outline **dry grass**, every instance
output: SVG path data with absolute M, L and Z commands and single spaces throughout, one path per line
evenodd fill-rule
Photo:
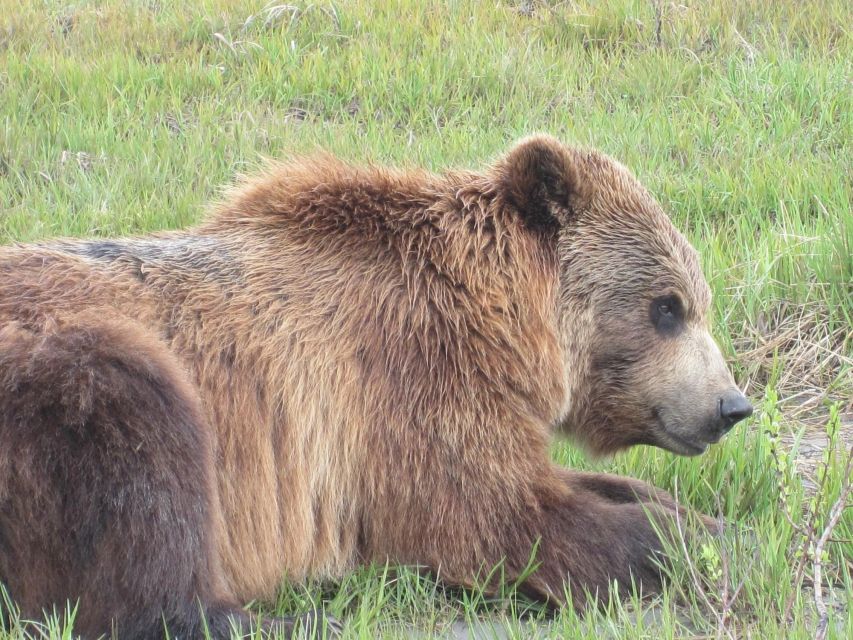
M 733 340 L 746 389 L 750 395 L 762 396 L 768 384 L 772 384 L 784 405 L 788 419 L 810 426 L 819 426 L 827 414 L 827 406 L 831 403 L 840 403 L 842 413 L 853 418 L 853 327 L 842 323 L 832 323 L 830 309 L 817 300 L 805 303 L 782 303 L 766 312 L 759 313 L 753 324 L 745 324 L 743 334 Z

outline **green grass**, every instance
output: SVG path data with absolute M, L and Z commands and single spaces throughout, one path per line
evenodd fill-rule
M 820 530 L 840 489 L 853 412 L 853 48 L 849 2 L 730 1 L 446 2 L 370 0 L 294 2 L 298 10 L 256 1 L 204 0 L 190 4 L 152 0 L 59 2 L 0 0 L 0 242 L 29 241 L 56 235 L 115 235 L 186 226 L 198 220 L 223 183 L 258 166 L 264 157 L 325 148 L 352 159 L 431 167 L 482 166 L 521 136 L 537 130 L 600 148 L 632 167 L 699 249 L 715 296 L 715 333 L 761 411 L 708 456 L 687 460 L 643 448 L 604 462 L 590 461 L 563 443 L 554 448 L 555 459 L 574 466 L 609 469 L 654 481 L 699 509 L 723 513 L 731 525 L 719 545 L 699 549 L 695 568 L 706 585 L 699 590 L 682 559 L 671 587 L 657 604 L 639 603 L 582 618 L 567 610 L 546 621 L 536 607 L 517 598 L 448 591 L 433 580 L 402 568 L 369 567 L 338 585 L 284 586 L 278 602 L 258 606 L 290 613 L 322 599 L 348 623 L 348 637 L 400 636 L 409 627 L 430 636 L 457 619 L 503 619 L 515 637 L 627 638 L 716 636 L 725 563 L 733 587 L 744 581 L 725 627 L 735 636 L 812 638 L 815 624 L 810 559 L 801 578 L 794 575 L 803 541 L 780 507 L 785 505 L 795 523 L 811 521 Z M 853 637 L 849 603 L 853 595 L 853 510 L 846 510 L 828 548 L 823 580 L 835 591 L 829 637 Z M 801 473 L 793 434 L 805 435 L 829 431 L 825 460 Z M 69 633 L 59 622 L 48 635 Z M 794 594 L 789 621 L 782 614 Z

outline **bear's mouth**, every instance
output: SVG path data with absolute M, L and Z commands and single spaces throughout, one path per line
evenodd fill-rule
M 688 439 L 683 436 L 678 434 L 675 429 L 671 429 L 662 417 L 659 409 L 655 408 L 653 413 L 658 425 L 655 444 L 660 447 L 673 453 L 684 456 L 696 456 L 700 455 L 706 451 L 710 443 L 704 440 L 692 439 Z
M 705 442 L 688 440 L 677 435 L 663 427 L 661 434 L 660 446 L 674 453 L 685 456 L 696 456 L 700 455 L 706 451 L 709 445 Z

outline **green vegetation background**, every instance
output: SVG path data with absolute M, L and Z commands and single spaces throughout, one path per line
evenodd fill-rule
M 707 456 L 689 461 L 644 448 L 609 461 L 591 461 L 563 443 L 553 453 L 565 464 L 614 470 L 653 480 L 702 510 L 723 513 L 734 525 L 722 541 L 706 544 L 696 560 L 677 564 L 673 586 L 661 600 L 579 618 L 567 610 L 549 618 L 510 592 L 495 600 L 476 593 L 447 592 L 433 580 L 399 568 L 370 567 L 337 585 L 284 585 L 279 602 L 256 606 L 288 613 L 325 598 L 330 609 L 347 621 L 351 637 L 405 637 L 411 627 L 428 636 L 445 632 L 455 619 L 501 621 L 504 633 L 517 637 L 812 637 L 821 615 L 813 596 L 814 562 L 797 526 L 821 530 L 842 487 L 853 407 L 853 53 L 850 3 L 746 0 L 557 2 L 369 0 L 283 4 L 232 0 L 31 1 L 0 0 L 0 242 L 31 241 L 55 235 L 122 235 L 191 225 L 224 185 L 270 158 L 325 148 L 352 160 L 430 167 L 483 166 L 522 135 L 542 130 L 569 142 L 599 147 L 632 167 L 698 248 L 715 296 L 715 332 L 760 412 Z M 831 637 L 853 637 L 850 612 L 853 517 L 847 508 L 832 538 L 822 570 Z M 803 440 L 822 443 L 811 457 L 801 455 Z M 742 585 L 733 602 L 726 604 L 725 584 Z M 61 620 L 46 633 L 61 634 Z

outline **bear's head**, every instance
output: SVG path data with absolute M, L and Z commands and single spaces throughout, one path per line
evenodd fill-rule
M 586 443 L 594 452 L 607 453 L 636 444 L 652 444 L 683 455 L 698 455 L 753 411 L 751 405 L 737 387 L 709 328 L 710 289 L 702 274 L 697 253 L 671 223 L 661 207 L 625 167 L 603 154 L 566 147 L 552 138 L 538 136 L 522 141 L 494 167 L 503 205 L 515 210 L 532 232 L 540 236 L 560 278 L 556 317 L 564 358 L 566 399 L 559 422 L 563 431 Z

